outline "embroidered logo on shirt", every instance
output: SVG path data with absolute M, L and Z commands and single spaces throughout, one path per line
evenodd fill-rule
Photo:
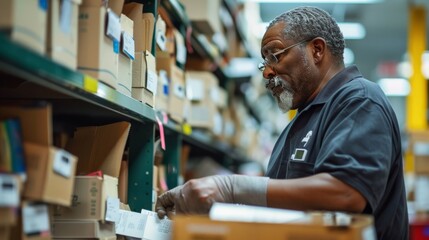
M 304 148 L 310 139 L 312 135 L 312 130 L 310 130 L 302 140 L 301 142 L 304 142 Z

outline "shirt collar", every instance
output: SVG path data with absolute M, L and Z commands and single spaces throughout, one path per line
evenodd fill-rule
M 315 99 L 303 108 L 303 109 L 308 107 L 311 105 L 313 105 L 327 102 L 330 97 L 334 93 L 343 85 L 347 82 L 359 77 L 362 77 L 362 75 L 358 69 L 355 65 L 353 65 L 343 69 L 343 70 L 339 72 L 330 80 L 328 82 L 325 86 L 316 97 Z

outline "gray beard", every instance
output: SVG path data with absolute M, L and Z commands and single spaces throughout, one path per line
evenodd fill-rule
M 279 108 L 283 113 L 287 113 L 292 107 L 293 97 L 293 93 L 294 92 L 290 91 L 290 87 L 288 83 L 284 81 L 279 77 L 275 76 L 273 80 L 274 80 L 275 86 L 281 85 L 283 91 L 279 96 L 275 96 L 272 91 L 270 91 L 272 95 L 273 95 Z

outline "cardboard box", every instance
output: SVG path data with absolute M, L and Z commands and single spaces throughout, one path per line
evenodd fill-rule
M 169 79 L 165 70 L 159 70 L 159 72 L 157 84 L 157 88 L 155 96 L 155 106 L 156 110 L 161 111 L 166 113 L 168 110 L 169 87 L 170 84 Z
M 132 77 L 132 63 L 135 57 L 134 45 L 133 34 L 133 21 L 126 16 L 127 15 L 121 14 L 121 25 L 122 31 L 120 49 L 119 59 L 118 76 L 118 81 L 117 90 L 125 95 L 131 97 Z
M 117 84 L 118 68 L 118 60 L 120 33 L 120 25 L 119 18 L 113 11 L 109 11 L 103 6 L 99 0 L 83 0 L 83 1 L 79 9 L 78 54 L 78 70 L 95 78 L 107 84 L 112 88 L 116 88 Z M 112 29 L 115 34 L 119 31 L 119 35 L 112 36 L 108 37 L 108 31 Z
M 81 4 L 81 0 L 50 0 L 49 3 L 48 26 L 47 49 L 48 56 L 52 58 L 55 61 L 74 70 L 76 69 L 77 65 L 78 19 L 78 15 L 79 5 Z
M 118 122 L 116 123 L 100 126 L 82 127 L 76 129 L 73 138 L 69 139 L 66 149 L 79 158 L 77 170 L 77 175 L 85 175 L 100 170 L 105 174 L 115 177 L 119 177 L 120 166 L 130 128 L 130 123 L 126 122 Z
M 52 239 L 51 227 L 52 215 L 52 210 L 47 204 L 38 202 L 34 202 L 24 201 L 22 205 L 20 218 L 19 222 L 16 226 L 12 228 L 11 239 L 32 240 L 48 240 Z
M 7 226 L 0 226 L 0 239 L 2 239 L 6 240 L 10 239 L 10 234 L 11 228 Z
M 73 193 L 73 198 L 71 206 L 70 208 L 60 207 L 55 208 L 54 215 L 54 220 L 76 219 L 95 220 L 104 221 L 106 209 L 106 201 L 108 196 L 118 198 L 118 178 L 107 175 L 103 175 L 103 177 L 95 176 L 76 176 L 75 185 Z
M 133 86 L 132 91 L 132 97 L 137 100 L 141 101 L 141 102 L 146 104 L 151 107 L 154 107 L 155 105 L 155 99 L 153 93 L 148 90 L 145 88 L 134 88 Z
M 148 51 L 142 52 L 135 52 L 135 60 L 133 63 L 133 76 L 132 87 L 143 87 L 147 89 L 151 92 L 155 94 L 157 87 L 157 81 L 158 77 L 156 71 L 156 61 L 154 56 Z
M 33 0 L 2 0 L 2 6 L 0 9 L 0 29 L 9 33 L 12 40 L 17 42 L 41 54 L 46 53 L 46 39 L 47 13 L 47 1 Z
M 182 0 L 181 2 L 184 6 L 187 14 L 192 23 L 193 27 L 195 27 L 199 32 L 207 35 L 211 37 L 215 32 L 221 32 L 220 14 L 219 13 L 221 2 L 220 0 L 201 0 L 197 1 L 189 0 Z
M 21 125 L 23 136 L 23 141 L 30 142 L 38 144 L 47 146 L 51 146 L 53 142 L 52 117 L 52 110 L 50 105 L 44 105 L 46 106 L 34 107 L 24 107 L 4 106 L 0 106 L 0 119 L 11 118 L 19 118 Z
M 414 159 L 414 172 L 419 175 L 429 175 L 429 131 L 415 131 L 409 133 L 409 149 L 413 155 Z
M 6 207 L 0 207 L 0 216 L 2 216 L 0 219 L 0 227 L 7 226 L 11 226 L 16 225 L 18 217 L 18 208 Z
M 368 216 L 358 215 L 354 216 L 351 225 L 346 227 L 325 226 L 319 222 L 307 223 L 296 223 L 278 224 L 243 222 L 215 221 L 211 220 L 207 217 L 201 216 L 183 216 L 177 215 L 174 220 L 172 239 L 177 240 L 210 239 L 235 240 L 247 239 L 258 240 L 263 240 L 267 239 L 274 240 L 316 239 L 349 240 L 358 240 L 375 239 L 375 231 L 373 227 L 373 222 L 372 218 Z
M 215 115 L 217 110 L 216 103 L 218 96 L 212 93 L 217 90 L 218 86 L 218 81 L 216 77 L 211 72 L 197 71 L 187 71 L 185 75 L 186 77 L 186 88 L 187 98 L 191 101 L 190 106 L 190 113 L 187 117 L 187 121 L 191 126 L 196 127 L 211 129 L 215 128 Z
M 98 221 L 94 220 L 77 220 L 75 221 L 54 221 L 52 225 L 53 235 L 54 238 L 65 239 L 71 238 L 73 239 L 80 238 L 78 239 L 84 238 L 88 238 L 93 239 L 91 238 L 102 239 L 116 239 L 115 227 L 114 223 L 102 223 Z
M 28 199 L 58 204 L 65 206 L 70 206 L 74 183 L 74 178 L 77 162 L 77 158 L 64 150 L 56 148 L 56 147 L 40 145 L 27 142 L 24 145 L 27 170 L 27 179 L 25 183 L 23 195 Z
M 127 204 L 128 202 L 128 161 L 122 161 L 121 164 L 120 173 L 118 181 L 118 192 L 119 198 L 121 203 Z
M 129 17 L 134 23 L 134 28 L 135 52 L 152 51 L 152 44 L 155 28 L 155 16 L 151 13 L 143 13 L 143 4 L 139 3 L 126 3 L 123 8 L 123 13 Z
M 168 113 L 172 119 L 181 124 L 184 120 L 186 115 L 185 105 L 186 106 L 185 86 L 185 82 L 184 71 L 178 67 L 174 65 L 172 68 L 170 91 L 168 106 Z

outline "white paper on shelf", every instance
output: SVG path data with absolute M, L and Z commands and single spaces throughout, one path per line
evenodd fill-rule
M 156 212 L 146 210 L 142 209 L 141 214 L 147 217 L 146 225 L 143 238 L 145 240 L 167 240 L 171 239 L 171 233 L 172 221 L 167 218 L 161 219 L 158 217 Z
M 305 212 L 301 211 L 290 210 L 270 208 L 266 207 L 252 206 L 232 204 L 222 203 L 214 203 L 210 211 L 209 215 L 210 219 L 220 221 L 228 221 L 251 222 L 278 223 L 299 222 L 305 222 L 309 221 L 309 216 Z
M 18 179 L 14 177 L 9 175 L 4 174 L 0 174 L 0 206 L 3 207 L 18 207 L 20 202 L 19 185 Z
M 22 211 L 23 217 L 23 230 L 26 235 L 28 235 L 38 233 L 40 234 L 45 233 L 50 231 L 50 227 L 48 207 L 46 204 L 29 204 L 25 206 L 24 206 Z
M 117 222 L 119 219 L 120 202 L 119 198 L 108 196 L 106 202 L 106 211 L 105 220 L 108 221 L 113 222 Z
M 120 209 L 119 212 L 119 216 L 118 220 L 115 225 L 116 233 L 120 235 L 142 239 L 143 237 L 147 219 L 147 216 L 143 215 L 140 213 L 129 211 L 124 210 Z

